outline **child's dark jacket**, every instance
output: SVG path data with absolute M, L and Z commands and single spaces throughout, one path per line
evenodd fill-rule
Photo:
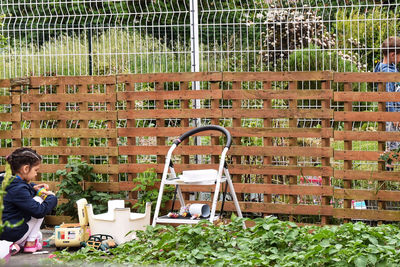
M 14 177 L 14 178 L 10 184 L 6 189 L 7 193 L 4 197 L 4 208 L 2 218 L 3 223 L 7 221 L 14 224 L 24 219 L 24 222 L 19 226 L 12 228 L 5 228 L 3 232 L 0 236 L 0 240 L 5 240 L 13 242 L 17 241 L 22 238 L 24 234 L 28 231 L 28 227 L 27 223 L 31 217 L 38 218 L 42 218 L 46 215 L 50 214 L 52 210 L 57 204 L 57 197 L 49 195 L 47 197 L 41 204 L 33 199 L 37 192 L 33 188 L 34 184 L 29 184 L 19 178 Z M 3 181 L 4 173 L 0 174 L 0 183 Z

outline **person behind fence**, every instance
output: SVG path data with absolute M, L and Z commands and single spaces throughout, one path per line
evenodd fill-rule
M 57 198 L 53 192 L 48 191 L 49 187 L 47 184 L 35 184 L 30 182 L 36 177 L 42 158 L 35 150 L 28 148 L 18 148 L 7 157 L 6 159 L 10 166 L 13 175 L 13 179 L 6 189 L 6 194 L 4 197 L 4 208 L 2 218 L 3 223 L 7 221 L 13 224 L 23 221 L 19 226 L 10 228 L 6 227 L 0 236 L 0 240 L 6 240 L 12 242 L 18 246 L 18 251 L 21 246 L 25 247 L 23 252 L 32 253 L 42 249 L 42 243 L 41 245 L 42 236 L 40 229 L 44 216 L 50 214 L 57 204 Z M 0 178 L 0 183 L 4 179 L 4 173 Z
M 382 62 L 378 62 L 375 67 L 374 72 L 399 72 L 396 66 L 400 61 L 400 37 L 395 36 L 391 36 L 384 41 L 381 46 L 383 58 Z M 400 112 L 400 102 L 386 102 L 386 112 Z M 400 84 L 393 82 L 386 82 L 386 92 L 400 92 Z M 386 131 L 399 131 L 400 127 L 399 122 L 386 122 Z M 389 151 L 396 149 L 400 146 L 400 142 L 395 141 L 391 141 L 386 143 L 386 150 Z

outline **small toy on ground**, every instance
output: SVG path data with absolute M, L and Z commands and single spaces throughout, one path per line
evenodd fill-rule
M 167 215 L 168 217 L 173 218 L 178 218 L 179 216 L 179 214 L 175 212 L 169 212 Z
M 90 235 L 90 231 L 88 227 L 88 220 L 83 211 L 86 204 L 87 204 L 86 200 L 77 200 L 79 223 L 77 224 L 66 224 L 64 223 L 59 226 L 55 226 L 55 245 L 57 248 L 72 247 L 80 247 L 82 241 L 87 241 Z
M 82 228 L 80 224 L 66 224 L 64 223 L 59 226 L 56 226 L 55 231 L 55 245 L 57 248 L 66 247 L 79 247 L 81 242 L 87 240 L 87 239 L 89 235 L 87 227 L 83 227 Z
M 46 248 L 50 247 L 55 246 L 55 235 L 53 234 L 52 236 L 45 240 L 43 240 L 43 247 Z
M 115 248 L 117 245 L 112 237 L 112 236 L 104 234 L 94 234 L 96 235 L 91 235 L 87 241 L 81 242 L 81 246 L 86 247 L 86 246 L 91 247 L 98 250 L 107 251 L 111 248 Z

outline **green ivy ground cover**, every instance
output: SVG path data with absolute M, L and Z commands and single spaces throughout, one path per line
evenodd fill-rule
M 176 228 L 165 226 L 148 227 L 146 231 L 137 232 L 138 239 L 121 245 L 107 253 L 84 248 L 74 253 L 66 251 L 57 252 L 55 261 L 73 265 L 77 261 L 91 263 L 97 263 L 115 265 L 125 264 L 130 265 L 177 265 L 256 266 L 400 266 L 400 227 L 392 225 L 383 225 L 372 227 L 360 222 L 343 224 L 339 226 L 298 226 L 294 223 L 281 221 L 272 216 L 261 219 L 254 219 L 255 226 L 246 229 L 242 229 L 243 219 L 232 218 L 232 222 L 226 225 L 215 226 L 206 221 L 197 225 L 181 225 Z

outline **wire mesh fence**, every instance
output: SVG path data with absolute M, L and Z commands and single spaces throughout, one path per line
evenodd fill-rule
M 90 75 L 124 73 L 183 72 L 192 71 L 193 63 L 201 71 L 272 71 L 297 70 L 372 71 L 374 65 L 380 58 L 380 45 L 389 36 L 398 34 L 399 2 L 386 0 L 338 1 L 302 0 L 294 1 L 250 1 L 246 0 L 226 1 L 206 1 L 202 0 L 172 1 L 85 0 L 79 1 L 5 0 L 0 2 L 0 14 L 4 15 L 1 33 L 8 38 L 7 45 L 1 52 L 0 77 L 4 78 L 31 75 Z M 198 59 L 191 56 L 198 55 Z

